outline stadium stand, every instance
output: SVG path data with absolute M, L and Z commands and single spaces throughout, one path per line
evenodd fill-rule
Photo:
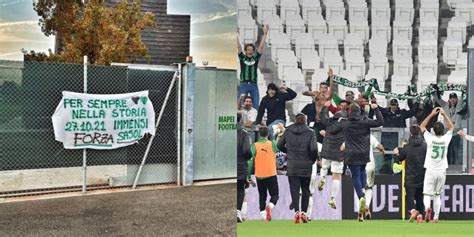
M 265 52 L 261 60 L 260 68 L 262 72 L 259 84 L 261 93 L 266 91 L 266 84 L 273 82 L 277 84 L 284 82 L 289 86 L 317 90 L 320 83 L 326 80 L 328 67 L 332 67 L 336 74 L 343 75 L 353 81 L 364 79 L 377 78 L 379 84 L 387 91 L 405 93 L 407 84 L 416 84 L 419 91 L 427 87 L 431 83 L 466 83 L 467 71 L 467 47 L 474 47 L 473 31 L 474 15 L 474 3 L 470 0 L 308 0 L 238 0 L 238 25 L 243 43 L 258 41 L 262 34 L 262 24 L 269 24 L 270 30 Z M 298 111 L 304 103 L 310 103 L 304 97 L 298 96 L 294 103 L 293 109 Z M 351 88 L 338 88 L 338 93 L 343 93 Z M 386 101 L 384 97 L 379 102 Z

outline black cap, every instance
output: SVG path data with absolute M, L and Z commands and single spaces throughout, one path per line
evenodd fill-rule
M 267 90 L 271 89 L 275 91 L 278 91 L 278 87 L 273 83 L 271 83 L 267 86 Z
M 452 98 L 456 98 L 457 99 L 458 98 L 456 93 L 452 92 L 454 93 L 450 93 L 449 96 L 450 100 Z
M 396 99 L 391 99 L 390 102 L 390 104 L 398 104 L 398 100 Z

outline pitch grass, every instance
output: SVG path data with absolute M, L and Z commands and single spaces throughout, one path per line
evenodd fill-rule
M 474 221 L 453 221 L 441 220 L 438 224 L 422 223 L 408 223 L 408 221 L 396 220 L 371 220 L 360 223 L 355 220 L 343 220 L 341 221 L 312 221 L 306 224 L 295 224 L 290 221 L 273 221 L 269 222 L 253 221 L 248 221 L 237 224 L 237 236 L 241 237 L 246 236 L 254 237 L 259 236 L 267 236 L 272 237 L 283 236 L 287 237 L 294 236 L 300 237 L 305 236 L 344 237 L 401 237 L 449 237 L 474 236 Z

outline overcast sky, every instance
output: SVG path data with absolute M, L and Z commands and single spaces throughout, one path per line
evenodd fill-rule
M 236 39 L 236 0 L 168 0 L 168 14 L 184 14 L 191 15 L 191 54 L 198 66 L 204 61 L 208 61 L 210 66 L 215 66 L 221 68 L 236 68 L 236 49 L 235 45 Z M 0 59 L 7 60 L 22 60 L 21 48 L 38 51 L 47 51 L 49 48 L 54 49 L 54 39 L 44 36 L 38 25 L 38 17 L 32 7 L 32 0 L 0 0 Z

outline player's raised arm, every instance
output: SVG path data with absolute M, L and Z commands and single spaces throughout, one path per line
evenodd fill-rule
M 432 118 L 433 117 L 438 114 L 441 108 L 439 107 L 435 107 L 437 108 L 434 108 L 431 112 L 423 121 L 420 125 L 420 128 L 422 133 L 426 131 L 426 127 L 429 122 Z
M 447 129 L 450 131 L 453 131 L 454 130 L 454 126 L 452 122 L 449 117 L 444 110 L 445 109 L 440 108 L 440 112 L 444 119 L 447 125 Z
M 243 52 L 240 40 L 239 34 L 237 34 L 237 42 L 238 54 L 241 54 Z
M 263 29 L 263 32 L 264 34 L 260 42 L 260 44 L 257 50 L 257 51 L 259 54 L 263 54 L 263 52 L 265 44 L 266 38 L 268 34 L 269 29 L 269 25 L 265 25 Z

